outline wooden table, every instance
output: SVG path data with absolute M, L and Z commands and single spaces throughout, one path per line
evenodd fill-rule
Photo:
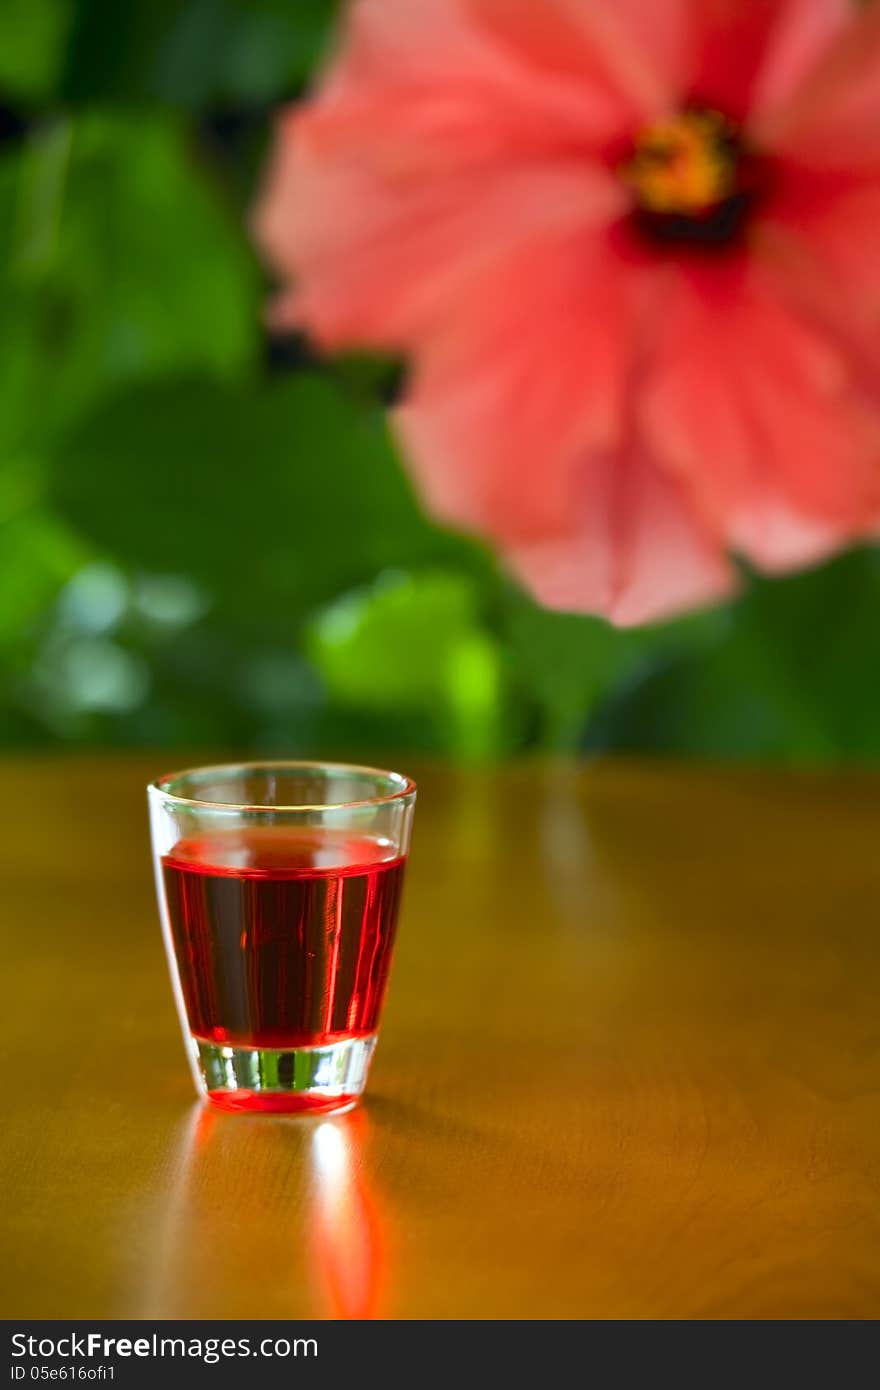
M 624 764 L 423 773 L 404 920 L 385 1025 L 366 1105 L 345 1118 L 303 1121 L 218 1114 L 194 1102 L 168 988 L 148 865 L 143 785 L 168 759 L 8 762 L 0 771 L 4 814 L 1 912 L 4 960 L 2 1310 L 4 1317 L 869 1318 L 880 1314 L 880 780 Z

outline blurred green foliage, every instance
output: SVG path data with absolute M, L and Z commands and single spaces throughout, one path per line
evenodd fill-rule
M 381 404 L 395 364 L 351 357 L 318 364 L 303 345 L 270 343 L 261 324 L 267 284 L 248 241 L 245 221 L 276 108 L 300 95 L 326 44 L 337 5 L 324 0 L 2 0 L 0 26 L 0 740 L 6 747 L 75 744 L 207 745 L 283 753 L 332 750 L 369 757 L 410 749 L 469 758 L 606 748 L 804 761 L 865 760 L 880 755 L 880 728 L 873 697 L 880 601 L 880 559 L 867 549 L 785 582 L 748 580 L 742 599 L 724 608 L 651 630 L 619 633 L 597 620 L 543 612 L 507 581 L 479 545 L 435 528 L 421 513 L 387 436 Z

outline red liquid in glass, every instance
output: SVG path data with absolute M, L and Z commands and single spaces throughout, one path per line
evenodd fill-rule
M 212 832 L 178 842 L 162 862 L 170 925 L 190 1030 L 200 1040 L 216 1044 L 275 1049 L 322 1046 L 371 1034 L 377 1029 L 389 971 L 405 861 L 386 840 L 319 828 L 300 829 L 262 827 Z

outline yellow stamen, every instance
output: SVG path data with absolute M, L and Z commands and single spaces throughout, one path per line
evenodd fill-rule
M 621 170 L 622 175 L 635 191 L 640 207 L 649 212 L 695 216 L 717 205 L 736 192 L 736 156 L 733 127 L 720 115 L 712 111 L 692 111 L 662 120 L 642 131 L 636 141 L 634 154 Z

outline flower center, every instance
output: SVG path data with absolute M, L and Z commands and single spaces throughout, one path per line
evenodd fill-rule
M 730 241 L 741 228 L 755 191 L 754 178 L 748 171 L 753 162 L 745 156 L 737 126 L 720 113 L 709 108 L 691 108 L 646 127 L 638 134 L 629 155 L 617 171 L 634 194 L 634 217 L 640 229 L 654 240 L 695 242 L 716 246 Z
M 623 169 L 623 175 L 633 188 L 641 208 L 648 212 L 693 215 L 704 213 L 733 194 L 736 190 L 738 155 L 735 128 L 719 113 L 709 110 L 692 110 L 656 123 L 643 130 L 636 139 L 633 155 Z

